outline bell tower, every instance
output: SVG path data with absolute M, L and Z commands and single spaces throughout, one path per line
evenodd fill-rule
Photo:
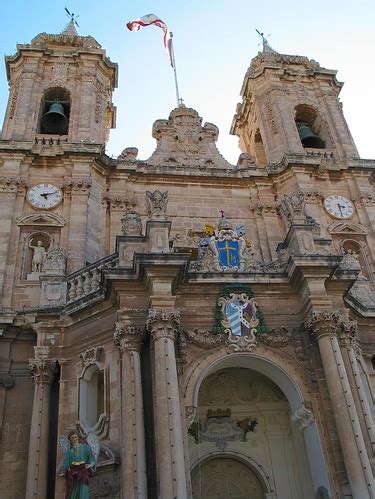
M 339 160 L 359 157 L 357 150 L 343 114 L 341 104 L 338 98 L 343 84 L 336 79 L 336 71 L 323 68 L 315 61 L 305 57 L 279 54 L 268 45 L 267 40 L 263 39 L 263 52 L 253 59 L 244 79 L 241 92 L 243 99 L 242 103 L 238 104 L 231 128 L 231 133 L 239 136 L 240 147 L 243 152 L 254 156 L 258 165 L 263 166 L 272 162 L 279 162 L 285 154 L 303 154 L 326 150 Z
M 33 141 L 40 135 L 58 136 L 64 142 L 90 142 L 103 145 L 108 139 L 110 129 L 115 127 L 115 108 L 112 103 L 112 93 L 117 84 L 117 65 L 111 62 L 97 41 L 92 36 L 79 36 L 72 20 L 63 32 L 57 35 L 44 33 L 39 34 L 28 44 L 18 45 L 16 55 L 6 57 L 6 65 L 7 75 L 10 86 L 10 96 L 4 122 L 2 138 L 6 140 Z

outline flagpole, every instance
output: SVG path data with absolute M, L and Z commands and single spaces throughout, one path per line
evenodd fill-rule
M 174 51 L 173 44 L 173 34 L 174 33 L 170 32 L 171 42 L 171 47 L 172 65 L 174 73 L 175 87 L 176 93 L 177 107 L 182 103 L 182 99 L 180 99 L 179 90 L 178 84 L 176 67 Z

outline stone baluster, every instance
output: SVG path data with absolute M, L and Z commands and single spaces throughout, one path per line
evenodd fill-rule
M 121 320 L 115 324 L 114 340 L 120 349 L 122 370 L 121 391 L 121 405 L 122 451 L 122 471 L 123 497 L 130 499 L 138 498 L 142 499 L 147 497 L 147 486 L 144 417 L 140 357 L 140 349 L 143 336 L 143 332 L 138 330 L 127 320 Z
M 337 313 L 326 311 L 317 312 L 313 311 L 305 324 L 308 330 L 317 338 L 324 371 L 336 423 L 345 465 L 353 499 L 375 499 L 375 483 L 360 424 L 339 343 L 338 336 L 340 332 L 340 317 Z
M 69 301 L 73 301 L 76 297 L 76 288 L 75 279 L 70 279 L 72 280 L 68 281 L 68 295 Z
M 76 277 L 76 298 L 80 298 L 83 294 L 84 290 L 83 289 L 83 277 L 80 275 Z
M 51 384 L 54 378 L 56 363 L 55 359 L 30 359 L 29 365 L 34 384 L 34 394 L 28 456 L 28 462 L 26 492 L 25 499 L 40 498 L 47 498 L 47 475 L 49 458 L 48 454 L 49 434 L 49 411 Z
M 366 440 L 369 444 L 369 452 L 371 456 L 374 453 L 375 447 L 375 427 L 368 399 L 362 380 L 358 365 L 357 357 L 357 353 L 360 353 L 356 340 L 358 330 L 357 321 L 342 321 L 339 339 L 340 344 L 344 361 L 352 387 L 356 393 L 354 398 L 356 403 L 358 413 L 362 422 L 364 430 L 366 434 Z
M 175 340 L 180 320 L 179 311 L 158 311 L 150 308 L 147 324 L 149 332 L 150 331 L 154 347 L 154 371 L 153 375 L 154 385 L 155 417 L 156 452 L 159 489 L 158 497 L 165 499 L 187 499 L 187 483 L 184 456 L 182 416 L 175 354 Z
M 99 269 L 93 269 L 92 272 L 91 286 L 91 290 L 92 292 L 97 290 L 99 286 L 100 282 L 100 272 L 97 270 Z

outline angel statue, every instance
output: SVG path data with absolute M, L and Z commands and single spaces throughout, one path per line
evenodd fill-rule
M 100 446 L 96 432 L 91 429 L 87 431 L 85 439 L 80 439 L 76 431 L 72 431 L 66 436 L 61 436 L 59 440 L 64 456 L 58 470 L 62 469 L 64 471 L 66 480 L 65 493 L 65 499 L 89 499 L 89 483 L 94 474 L 99 454 Z

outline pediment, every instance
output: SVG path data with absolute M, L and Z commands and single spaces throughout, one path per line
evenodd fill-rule
M 348 221 L 338 221 L 340 222 L 335 222 L 328 227 L 328 232 L 332 235 L 336 234 L 349 235 L 360 235 L 365 236 L 367 233 L 367 229 L 361 225 Z
M 63 217 L 55 213 L 26 213 L 17 218 L 17 225 L 22 226 L 49 226 L 62 227 L 65 225 L 65 221 Z
M 188 108 L 182 104 L 171 112 L 168 120 L 157 120 L 153 126 L 153 136 L 157 141 L 157 145 L 156 149 L 149 159 L 144 162 L 149 166 L 160 167 L 176 169 L 180 168 L 187 169 L 211 169 L 231 170 L 235 171 L 235 167 L 226 161 L 217 149 L 216 144 L 219 131 L 215 125 L 210 123 L 205 123 L 202 127 L 202 119 L 194 109 Z

